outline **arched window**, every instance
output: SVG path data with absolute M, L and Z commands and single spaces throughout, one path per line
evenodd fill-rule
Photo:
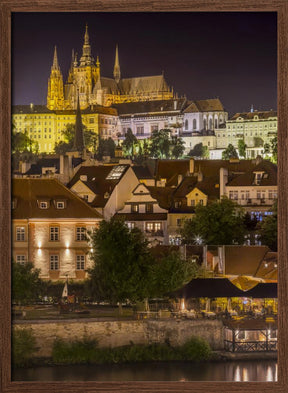
M 185 130 L 188 130 L 188 121 L 186 118 L 185 123 Z
M 195 131 L 197 127 L 197 123 L 196 119 L 193 119 L 193 128 Z
M 207 122 L 205 117 L 204 122 L 204 128 L 206 131 L 207 126 Z
M 212 120 L 210 117 L 209 124 L 209 128 L 211 131 L 213 126 L 212 125 Z
M 218 122 L 216 118 L 215 121 L 215 128 L 218 128 Z

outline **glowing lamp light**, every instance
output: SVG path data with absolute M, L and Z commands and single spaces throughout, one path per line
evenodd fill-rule
M 68 243 L 70 242 L 66 242 L 66 249 L 69 249 L 70 244 Z
M 90 252 L 93 253 L 93 248 L 92 249 L 91 247 Z
M 38 248 L 40 249 L 42 245 L 40 241 L 38 243 Z
M 185 310 L 185 300 L 183 297 L 181 300 L 181 306 L 180 304 L 181 311 Z

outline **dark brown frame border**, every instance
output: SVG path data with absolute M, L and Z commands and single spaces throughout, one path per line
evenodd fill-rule
M 129 393 L 154 392 L 227 392 L 232 393 L 239 392 L 288 392 L 288 320 L 286 316 L 288 309 L 288 178 L 288 74 L 288 0 L 167 0 L 163 2 L 159 0 L 56 0 L 0 0 L 1 22 L 0 39 L 1 47 L 0 78 L 0 142 L 0 185 L 1 189 L 0 198 L 1 204 L 0 229 L 1 265 L 0 287 L 1 387 L 3 392 L 76 392 L 125 392 Z M 56 12 L 75 12 L 110 11 L 121 12 L 138 11 L 147 12 L 166 11 L 170 12 L 193 11 L 264 11 L 275 11 L 278 15 L 278 151 L 279 217 L 278 221 L 279 235 L 279 302 L 281 312 L 279 318 L 278 382 L 261 383 L 235 382 L 73 382 L 66 383 L 60 382 L 41 383 L 37 382 L 11 382 L 10 358 L 11 354 L 11 311 L 10 307 L 11 243 L 10 204 L 11 184 L 10 156 L 11 99 L 11 12 Z

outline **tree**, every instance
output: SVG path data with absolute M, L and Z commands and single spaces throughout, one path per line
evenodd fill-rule
M 153 296 L 158 297 L 162 297 L 163 295 L 167 295 L 167 293 L 174 291 L 180 288 L 188 282 L 193 278 L 198 278 L 201 274 L 201 268 L 198 263 L 191 260 L 184 260 L 178 252 L 172 252 L 167 255 L 163 255 L 159 260 L 154 263 L 152 276 L 154 287 Z
M 106 139 L 99 138 L 97 151 L 96 156 L 98 160 L 102 160 L 104 155 L 105 156 L 115 157 L 115 150 L 116 146 L 114 140 L 111 139 L 113 138 L 108 137 L 110 138 Z
M 198 204 L 195 209 L 195 214 L 191 220 L 186 220 L 183 227 L 180 231 L 184 243 L 191 244 L 198 244 L 203 243 L 209 245 L 220 245 L 243 244 L 245 232 L 244 219 L 244 211 L 239 205 L 223 196 L 222 201 L 216 201 L 205 206 Z
M 75 134 L 75 124 L 70 123 L 68 124 L 67 124 L 64 130 L 62 130 L 61 134 L 64 140 L 61 141 L 57 143 L 55 143 L 54 150 L 56 154 L 64 154 L 67 152 L 72 150 L 74 144 Z M 84 142 L 85 148 L 92 150 L 95 154 L 97 142 L 97 135 L 92 131 L 87 129 L 87 128 L 84 124 L 83 127 L 83 132 Z
M 12 301 L 22 304 L 27 304 L 36 301 L 43 292 L 45 288 L 44 282 L 39 278 L 40 271 L 39 269 L 35 269 L 32 263 L 28 262 L 24 264 L 13 262 L 12 265 Z
M 264 143 L 263 139 L 259 137 L 255 137 L 253 138 L 254 140 L 254 146 L 257 147 L 263 147 Z
M 232 158 L 238 158 L 238 156 L 237 152 L 235 148 L 232 144 L 229 144 L 227 148 L 222 152 L 222 159 L 227 160 L 228 160 Z
M 137 144 L 138 146 L 138 141 L 136 137 L 133 133 L 131 129 L 132 128 L 128 128 L 125 138 L 123 142 L 123 146 L 124 148 L 125 154 L 133 158 L 134 154 L 134 148 Z
M 247 145 L 245 143 L 244 139 L 239 139 L 238 142 L 238 146 L 239 156 L 245 158 L 246 156 L 246 151 Z
M 160 130 L 154 130 L 152 133 L 150 140 L 151 140 L 150 151 L 150 155 L 155 158 L 169 158 L 170 142 L 169 138 L 171 131 L 168 129 L 162 129 Z
M 271 140 L 271 147 L 272 157 L 272 161 L 275 163 L 277 163 L 278 153 L 278 140 L 277 136 L 275 137 Z
M 171 152 L 173 157 L 177 159 L 181 156 L 183 155 L 185 148 L 185 143 L 182 138 L 175 136 L 176 137 L 172 137 L 171 144 L 172 151 Z
M 262 244 L 267 246 L 273 251 L 277 251 L 277 242 L 278 236 L 277 232 L 278 228 L 277 223 L 277 201 L 275 201 L 273 205 L 271 210 L 272 214 L 267 216 L 259 226 L 260 226 L 259 232 L 260 234 L 260 239 Z
M 91 292 L 93 296 L 98 299 L 105 299 L 115 304 L 119 301 L 119 305 L 128 299 L 131 301 L 142 300 L 148 296 L 148 288 L 151 282 L 150 255 L 148 247 L 148 243 L 144 238 L 143 234 L 137 227 L 129 230 L 123 221 L 118 218 L 113 217 L 108 221 L 103 220 L 100 224 L 99 228 L 94 230 L 90 235 L 93 249 L 91 256 L 93 261 L 93 268 L 89 271 L 90 275 Z
M 200 157 L 205 158 L 209 157 L 209 150 L 207 146 L 203 146 L 203 144 L 202 143 L 198 143 L 190 150 L 189 155 L 189 156 L 196 157 Z

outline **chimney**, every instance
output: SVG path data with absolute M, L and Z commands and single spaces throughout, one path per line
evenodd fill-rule
M 203 174 L 200 169 L 197 175 L 197 178 L 198 182 L 202 182 L 203 180 Z
M 219 178 L 220 186 L 220 198 L 225 195 L 226 189 L 226 185 L 228 182 L 228 170 L 229 169 L 221 167 L 223 168 L 220 168 Z
M 21 169 L 21 173 L 24 174 L 31 168 L 31 163 L 26 162 L 22 162 Z
M 189 163 L 189 173 L 190 175 L 194 173 L 195 167 L 195 163 L 194 158 L 190 158 Z
M 178 174 L 178 176 L 177 185 L 178 185 L 182 182 L 183 178 L 183 175 L 182 174 Z
M 32 112 L 34 108 L 34 104 L 32 103 L 30 103 L 30 108 Z

